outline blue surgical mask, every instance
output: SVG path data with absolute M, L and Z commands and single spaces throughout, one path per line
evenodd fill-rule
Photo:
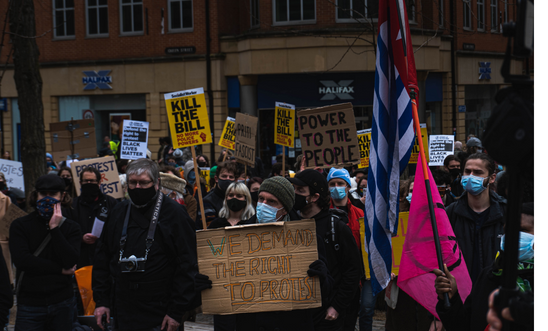
M 188 178 L 188 182 L 190 185 L 194 185 L 196 181 L 196 178 L 194 170 L 191 170 L 188 175 L 187 178 Z
M 346 188 L 344 187 L 331 187 L 330 190 L 331 197 L 335 200 L 341 200 L 345 198 L 346 196 Z
M 283 209 L 283 207 L 279 209 L 260 202 L 257 205 L 257 219 L 258 223 L 265 223 L 276 222 L 277 220 L 276 216 L 278 211 L 282 209 Z
M 412 193 L 409 193 L 408 196 L 406 196 L 407 201 L 410 203 L 411 203 L 412 195 Z
M 476 196 L 482 193 L 486 188 L 483 184 L 483 181 L 489 177 L 485 177 L 485 178 L 472 175 L 468 175 L 470 176 L 463 176 L 461 180 L 462 187 L 469 193 Z
M 534 242 L 534 235 L 524 232 L 520 232 L 519 245 L 519 257 L 518 259 L 520 262 L 532 259 L 534 256 L 534 248 L 533 250 Z M 501 239 L 501 249 L 504 250 L 505 236 L 504 234 Z

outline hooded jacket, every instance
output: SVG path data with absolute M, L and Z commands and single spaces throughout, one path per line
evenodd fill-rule
M 347 211 L 348 222 L 347 226 L 348 224 L 351 230 L 357 245 L 358 249 L 361 253 L 360 234 L 360 230 L 359 219 L 364 217 L 364 211 L 354 206 L 351 202 L 349 197 L 347 204 L 348 213 Z M 336 208 L 331 199 L 331 209 Z

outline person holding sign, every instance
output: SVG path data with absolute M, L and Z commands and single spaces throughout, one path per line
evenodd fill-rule
M 191 220 L 183 207 L 160 192 L 159 173 L 158 164 L 150 159 L 139 159 L 129 163 L 126 173 L 130 200 L 117 204 L 110 214 L 103 230 L 102 243 L 97 252 L 93 270 L 93 294 L 96 304 L 95 317 L 99 326 L 104 315 L 110 320 L 111 308 L 115 308 L 115 319 L 118 331 L 159 330 L 176 331 L 182 321 L 183 313 L 194 308 L 193 302 L 195 297 L 194 276 L 197 271 L 196 239 L 195 232 L 190 226 Z M 111 304 L 111 296 L 115 293 L 114 302 Z

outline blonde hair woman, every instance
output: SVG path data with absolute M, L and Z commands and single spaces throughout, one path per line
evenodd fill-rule
M 250 193 L 246 185 L 241 182 L 237 182 L 230 184 L 226 191 L 225 198 L 223 205 L 219 213 L 219 218 L 212 221 L 208 228 L 212 229 L 216 228 L 246 224 L 246 221 L 250 219 L 255 213 Z

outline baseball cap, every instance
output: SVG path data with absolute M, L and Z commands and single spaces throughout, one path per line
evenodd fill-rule
M 311 192 L 317 193 L 324 197 L 329 194 L 328 188 L 328 184 L 325 176 L 317 171 L 313 169 L 306 169 L 296 174 L 293 178 L 289 178 L 289 181 L 294 184 L 300 186 L 308 186 Z

